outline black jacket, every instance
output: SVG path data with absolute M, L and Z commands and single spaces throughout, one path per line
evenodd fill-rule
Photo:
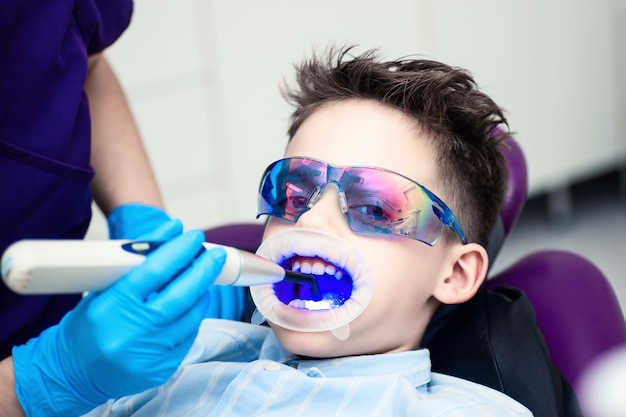
M 536 417 L 583 417 L 572 388 L 552 363 L 544 338 L 537 326 L 534 309 L 524 294 L 517 289 L 501 287 L 495 290 L 481 289 L 474 298 L 463 304 L 441 307 L 429 325 L 422 342 L 422 346 L 430 349 L 433 371 L 458 377 L 491 387 L 508 395 L 529 408 Z

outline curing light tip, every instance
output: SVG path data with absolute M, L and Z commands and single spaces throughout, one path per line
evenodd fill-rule
M 284 280 L 290 282 L 309 285 L 311 293 L 314 297 L 319 298 L 320 296 L 320 291 L 319 286 L 316 280 L 313 275 L 307 274 L 286 270 Z

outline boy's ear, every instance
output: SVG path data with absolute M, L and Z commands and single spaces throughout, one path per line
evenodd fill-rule
M 483 282 L 487 273 L 488 267 L 488 256 L 484 247 L 476 243 L 470 243 L 463 245 L 454 245 L 449 251 L 446 266 L 441 271 L 442 273 L 438 281 L 433 294 L 436 299 L 442 303 L 447 304 L 456 304 L 464 302 L 473 297 Z

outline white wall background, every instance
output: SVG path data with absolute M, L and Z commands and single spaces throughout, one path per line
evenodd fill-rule
M 151 158 L 170 213 L 182 219 L 187 228 L 203 228 L 228 222 L 253 220 L 256 213 L 256 193 L 259 177 L 266 165 L 281 156 L 285 143 L 289 109 L 279 96 L 278 85 L 284 77 L 292 77 L 292 65 L 313 50 L 332 43 L 379 47 L 388 59 L 416 53 L 471 69 L 480 85 L 509 112 L 510 123 L 527 155 L 531 194 L 553 190 L 626 163 L 626 85 L 621 74 L 626 73 L 626 0 L 389 0 L 311 1 L 281 0 L 136 0 L 131 27 L 107 53 L 125 88 Z M 95 217 L 87 237 L 106 239 L 105 219 L 94 209 Z

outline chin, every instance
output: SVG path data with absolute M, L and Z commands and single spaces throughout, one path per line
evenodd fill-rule
M 348 345 L 348 341 L 342 341 L 336 338 L 330 331 L 312 332 L 304 332 L 291 330 L 280 327 L 270 323 L 270 324 L 282 346 L 291 353 L 302 356 L 316 358 L 330 358 L 339 356 L 343 356 Z

